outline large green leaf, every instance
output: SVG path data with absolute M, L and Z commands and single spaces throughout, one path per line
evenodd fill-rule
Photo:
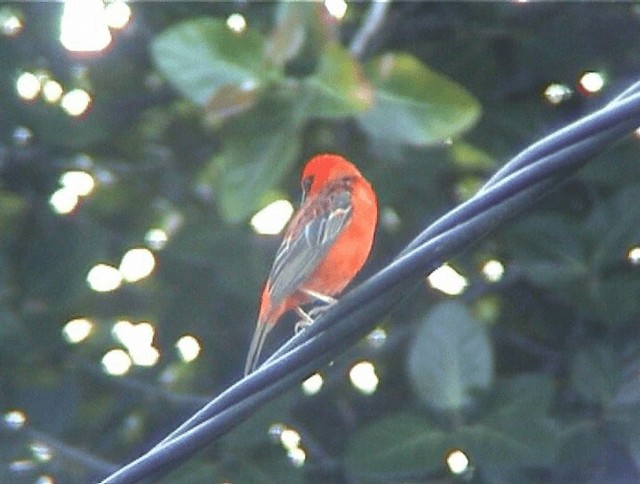
M 418 331 L 412 346 L 409 351 L 408 364 L 409 375 L 414 388 L 422 401 L 439 410 L 460 410 L 472 403 L 476 391 L 488 389 L 493 380 L 494 365 L 492 348 L 486 329 L 472 317 L 464 305 L 458 302 L 447 302 L 435 307 L 427 316 Z
M 374 87 L 374 103 L 372 108 L 358 115 L 358 121 L 371 137 L 415 145 L 427 145 L 437 143 L 459 135 L 473 126 L 481 112 L 480 104 L 472 95 L 457 83 L 430 69 L 415 58 L 407 54 L 388 53 L 371 61 L 365 67 L 366 74 Z
M 357 432 L 350 441 L 346 456 L 346 464 L 348 468 L 358 475 L 365 475 L 373 473 L 408 473 L 417 472 L 421 473 L 437 470 L 442 468 L 448 445 L 447 433 L 435 427 L 426 418 L 407 413 L 398 413 L 379 420 Z
M 223 217 L 230 223 L 236 223 L 244 220 L 260 207 L 260 202 L 267 191 L 274 187 L 293 165 L 300 148 L 299 134 L 300 124 L 291 102 L 271 99 L 261 103 L 249 112 L 227 124 L 223 133 L 223 150 L 211 160 L 209 166 L 204 169 L 200 181 L 201 185 L 212 184 Z
M 490 467 L 509 467 L 539 465 L 548 465 L 552 463 L 557 451 L 557 431 L 554 423 L 547 414 L 554 394 L 552 379 L 546 375 L 523 375 L 512 379 L 500 382 L 492 396 L 493 409 L 477 423 L 461 429 L 459 436 L 463 449 L 468 451 L 474 460 Z
M 344 47 L 336 43 L 331 43 L 324 49 L 317 73 L 304 80 L 302 85 L 304 102 L 309 116 L 328 117 L 335 117 L 353 115 L 364 110 L 371 105 L 372 99 L 371 87 L 363 75 L 360 65 L 348 52 Z
M 155 38 L 151 46 L 152 56 L 158 68 L 177 90 L 187 98 L 200 105 L 205 105 L 218 89 L 229 84 L 239 84 L 247 86 L 258 86 L 271 72 L 265 68 L 263 60 L 264 38 L 256 31 L 248 28 L 241 33 L 234 33 L 222 19 L 201 18 L 186 21 L 171 27 Z
M 568 301 L 580 301 L 579 309 L 593 317 L 598 317 L 613 324 L 632 320 L 639 314 L 637 302 L 640 295 L 640 280 L 635 269 L 625 259 L 630 248 L 640 243 L 640 231 L 637 221 L 640 217 L 640 210 L 636 202 L 640 194 L 640 187 L 632 186 L 622 190 L 609 199 L 599 201 L 584 220 L 577 221 L 558 215 L 542 215 L 526 218 L 509 230 L 507 250 L 513 255 L 517 269 L 530 281 L 549 290 L 556 291 L 556 295 Z
M 293 59 L 298 55 L 304 44 L 309 28 L 315 18 L 315 11 L 319 6 L 310 2 L 279 2 L 276 7 L 276 15 L 275 26 L 268 38 L 265 51 L 265 55 L 276 65 L 281 66 Z

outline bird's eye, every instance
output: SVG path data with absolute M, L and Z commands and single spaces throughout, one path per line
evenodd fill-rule
M 313 184 L 314 178 L 313 176 L 306 176 L 302 181 L 302 188 L 303 194 L 307 194 Z

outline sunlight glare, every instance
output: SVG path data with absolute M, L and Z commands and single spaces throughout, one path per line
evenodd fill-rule
M 369 396 L 375 392 L 379 383 L 379 379 L 375 372 L 375 367 L 371 362 L 363 361 L 355 364 L 349 371 L 349 376 L 352 386 L 353 386 L 362 393 Z
M 116 376 L 121 376 L 126 374 L 130 369 L 132 365 L 131 357 L 122 349 L 113 349 L 106 353 L 101 360 L 103 368 L 108 374 Z
M 605 83 L 605 79 L 602 73 L 592 71 L 588 71 L 583 74 L 579 81 L 580 86 L 585 92 L 589 94 L 593 94 L 599 92 L 604 87 Z
M 50 461 L 52 457 L 52 450 L 45 444 L 41 442 L 34 442 L 30 444 L 30 449 L 32 453 L 35 460 L 42 463 Z
M 159 361 L 160 355 L 159 351 L 152 344 L 155 332 L 154 326 L 147 322 L 142 322 L 138 324 L 133 324 L 127 320 L 119 320 L 113 326 L 111 331 L 114 338 L 127 348 L 128 352 L 133 364 L 140 366 L 153 366 Z
M 28 145 L 31 141 L 33 137 L 33 132 L 28 128 L 24 126 L 17 126 L 12 134 L 12 138 L 14 142 L 17 146 L 23 147 Z
M 229 29 L 238 34 L 242 33 L 246 29 L 247 25 L 245 17 L 239 13 L 233 13 L 227 18 L 226 23 Z
M 323 377 L 319 373 L 315 373 L 306 379 L 302 384 L 302 390 L 306 395 L 311 396 L 317 394 L 321 389 L 323 385 Z
M 148 231 L 145 235 L 144 239 L 146 243 L 151 249 L 156 250 L 161 250 L 166 244 L 168 240 L 167 234 L 163 229 L 153 228 Z
M 60 83 L 54 80 L 49 79 L 43 82 L 45 83 L 42 86 L 42 94 L 45 101 L 51 104 L 57 103 L 61 98 L 63 94 L 63 89 Z
M 288 449 L 287 455 L 289 459 L 293 466 L 299 468 L 303 466 L 306 460 L 306 455 L 305 451 L 301 448 L 297 447 L 298 448 Z
M 88 92 L 82 89 L 73 89 L 62 96 L 60 104 L 64 111 L 71 116 L 76 117 L 82 115 L 89 107 L 91 103 L 91 97 Z
M 288 428 L 285 424 L 279 422 L 271 425 L 268 430 L 268 435 L 270 440 L 274 443 L 279 443 L 281 434 Z
M 635 266 L 640 265 L 640 247 L 634 247 L 630 249 L 628 253 L 627 258 L 631 264 Z
M 387 339 L 387 332 L 382 328 L 376 328 L 367 335 L 366 340 L 369 346 L 375 349 L 379 349 L 383 347 Z
M 40 93 L 41 87 L 40 81 L 36 75 L 30 72 L 22 72 L 18 77 L 16 81 L 15 87 L 19 97 L 25 100 L 31 101 L 35 99 L 38 95 Z
M 95 181 L 92 175 L 86 172 L 74 170 L 72 171 L 68 171 L 62 174 L 59 180 L 60 184 L 65 188 L 73 192 L 79 196 L 87 196 L 92 192 L 95 186 Z
M 125 27 L 131 18 L 131 8 L 123 0 L 114 0 L 106 5 L 104 8 L 105 19 L 108 26 L 114 29 L 121 29 Z
M 26 422 L 26 417 L 25 413 L 19 410 L 12 410 L 7 412 L 3 416 L 3 420 L 6 426 L 11 430 L 18 430 L 23 427 Z
M 262 235 L 274 235 L 281 232 L 293 214 L 294 209 L 291 203 L 286 200 L 277 200 L 268 205 L 255 214 L 252 218 L 250 222 L 255 232 Z
M 91 333 L 94 326 L 93 322 L 86 318 L 77 318 L 67 322 L 61 331 L 66 341 L 72 344 L 76 344 L 81 342 L 87 338 Z
M 155 259 L 153 254 L 148 248 L 133 248 L 126 252 L 123 257 L 119 267 L 119 270 L 123 277 L 128 282 L 137 282 L 149 276 L 153 271 L 155 267 Z
M 201 347 L 200 343 L 194 336 L 190 335 L 184 335 L 176 342 L 175 346 L 181 359 L 185 362 L 188 363 L 196 359 L 199 355 L 201 351 Z
M 151 346 L 155 331 L 152 325 L 146 321 L 135 325 L 127 320 L 118 320 L 113 326 L 111 332 L 114 337 L 127 348 L 138 346 Z
M 103 0 L 66 0 L 60 24 L 60 41 L 65 48 L 72 52 L 96 52 L 104 49 L 111 43 L 111 35 L 107 25 Z
M 448 454 L 446 458 L 447 465 L 452 473 L 458 475 L 463 474 L 468 471 L 469 465 L 469 460 L 467 456 L 459 449 L 455 449 Z
M 280 442 L 284 448 L 288 450 L 299 447 L 301 441 L 301 437 L 299 433 L 295 430 L 290 428 L 287 428 L 281 432 L 280 437 Z
M 504 265 L 498 260 L 493 259 L 488 261 L 483 265 L 482 270 L 483 275 L 487 281 L 492 282 L 497 282 L 502 279 L 505 271 Z
M 348 6 L 345 0 L 325 0 L 324 5 L 329 14 L 336 19 L 339 20 L 343 19 L 347 12 Z
M 137 345 L 132 347 L 128 348 L 131 359 L 135 365 L 140 366 L 149 367 L 153 366 L 157 364 L 160 358 L 160 354 L 156 347 L 150 346 Z
M 19 13 L 13 9 L 5 7 L 0 10 L 0 33 L 7 37 L 15 37 L 21 33 L 24 27 L 24 25 Z
M 71 213 L 77 205 L 79 201 L 77 194 L 65 187 L 61 187 L 52 194 L 49 200 L 50 205 L 56 213 L 63 215 Z
M 553 83 L 548 85 L 544 92 L 544 96 L 547 101 L 548 102 L 553 105 L 557 105 L 571 98 L 573 92 L 570 87 L 564 84 L 557 83 Z
M 468 285 L 466 278 L 464 277 L 449 265 L 445 264 L 432 272 L 427 278 L 429 285 L 433 288 L 442 292 L 448 295 L 460 295 Z
M 122 280 L 122 275 L 116 268 L 106 264 L 98 264 L 92 268 L 87 275 L 86 279 L 90 288 L 97 292 L 108 292 L 116 290 L 121 286 Z

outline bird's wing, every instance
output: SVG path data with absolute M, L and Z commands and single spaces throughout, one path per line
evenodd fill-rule
M 312 199 L 302 207 L 298 217 L 294 218 L 292 224 L 276 254 L 273 266 L 268 278 L 268 286 L 271 302 L 276 307 L 281 301 L 301 288 L 324 258 L 329 250 L 346 226 L 352 215 L 351 194 L 347 187 L 337 187 L 333 190 L 329 189 Z

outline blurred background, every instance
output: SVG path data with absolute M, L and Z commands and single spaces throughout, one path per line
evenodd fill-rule
M 472 195 L 499 166 L 536 139 L 597 108 L 636 79 L 640 70 L 640 8 L 637 4 L 407 3 L 158 2 L 67 0 L 63 2 L 2 2 L 0 11 L 0 482 L 12 483 L 93 482 L 149 448 L 197 408 L 240 378 L 255 320 L 258 295 L 287 220 L 300 200 L 299 172 L 306 160 L 318 152 L 337 152 L 354 161 L 376 189 L 382 209 L 373 254 L 355 284 L 382 267 L 427 224 Z M 640 138 L 635 133 L 614 146 L 563 187 L 429 276 L 362 342 L 169 475 L 162 482 L 497 482 L 639 482 L 640 478 Z M 290 316 L 268 337 L 266 355 L 292 334 L 295 318 Z

